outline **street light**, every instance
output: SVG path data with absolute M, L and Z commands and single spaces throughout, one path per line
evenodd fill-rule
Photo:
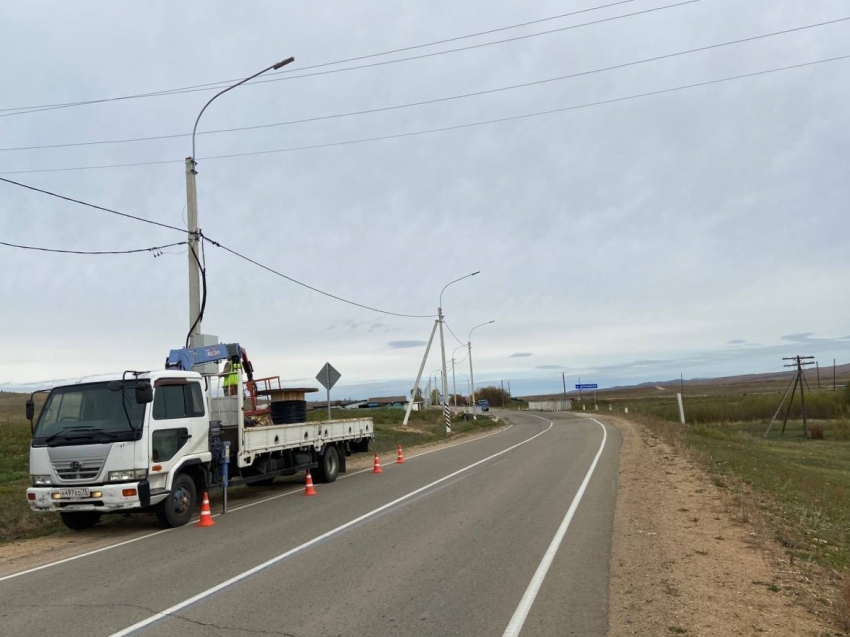
M 454 356 L 455 352 L 459 349 L 466 348 L 466 345 L 461 345 L 453 350 L 451 359 L 452 365 L 452 372 L 453 392 L 454 408 L 457 409 L 457 403 L 456 399 L 457 395 L 455 373 L 455 360 Z
M 450 413 L 447 398 L 448 391 L 446 361 L 443 324 L 444 320 L 442 312 L 442 295 L 449 286 L 457 282 L 476 275 L 481 271 L 476 271 L 449 282 L 442 289 L 439 297 L 438 312 L 438 320 L 440 328 L 440 339 L 442 363 L 442 372 L 443 378 L 442 387 L 444 399 L 444 413 L 446 428 L 446 434 L 451 433 L 451 424 Z
M 470 391 L 473 413 L 473 417 L 475 417 L 477 409 L 476 410 L 475 393 L 474 380 L 471 347 L 471 335 L 474 330 L 480 327 L 494 323 L 496 320 L 492 320 L 485 323 L 480 324 L 472 328 L 469 333 L 467 347 L 468 345 L 468 351 L 470 370 L 471 392 Z
M 187 343 L 192 337 L 201 333 L 200 298 L 200 269 L 197 251 L 199 240 L 199 233 L 197 215 L 197 198 L 195 177 L 196 173 L 195 146 L 195 137 L 198 124 L 201 117 L 209 105 L 217 98 L 223 94 L 271 70 L 277 70 L 295 60 L 293 56 L 264 69 L 224 89 L 212 97 L 202 108 L 195 121 L 192 134 L 192 155 L 186 158 L 187 210 L 188 241 L 189 303 L 190 325 Z

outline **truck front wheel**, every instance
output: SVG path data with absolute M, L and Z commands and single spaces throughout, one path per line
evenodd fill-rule
M 101 519 L 101 512 L 96 512 L 85 511 L 81 512 L 60 512 L 60 517 L 67 528 L 74 530 L 85 530 L 94 526 Z
M 317 482 L 326 483 L 330 483 L 335 481 L 338 475 L 340 468 L 340 461 L 338 449 L 335 445 L 327 445 L 323 451 L 319 458 L 318 466 L 315 470 L 315 475 Z
M 182 473 L 175 477 L 171 490 L 167 497 L 155 507 L 158 521 L 163 528 L 171 528 L 184 525 L 190 521 L 194 512 L 197 501 L 197 494 L 195 484 L 189 475 Z

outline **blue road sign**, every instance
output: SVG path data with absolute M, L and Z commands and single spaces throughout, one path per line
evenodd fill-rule
M 597 389 L 598 385 L 594 383 L 595 384 L 576 384 L 575 387 L 577 390 L 586 389 Z

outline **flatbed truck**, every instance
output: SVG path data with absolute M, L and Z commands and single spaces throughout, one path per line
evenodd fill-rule
M 269 423 L 270 403 L 258 402 L 258 383 L 253 380 L 251 366 L 238 343 L 191 350 L 172 350 L 164 370 L 125 373 L 51 388 L 36 421 L 33 395 L 27 402 L 27 416 L 32 424 L 30 463 L 31 486 L 25 494 L 33 512 L 58 512 L 66 526 L 77 531 L 95 525 L 104 513 L 153 512 L 163 528 L 185 525 L 194 514 L 199 494 L 217 487 L 226 487 L 247 484 L 269 484 L 277 477 L 310 470 L 316 482 L 333 482 L 345 468 L 348 454 L 367 451 L 374 434 L 372 418 L 352 418 L 312 422 Z M 220 374 L 191 371 L 202 355 L 203 363 L 228 359 L 238 363 L 238 391 L 233 395 L 216 395 L 215 382 Z M 272 379 L 263 379 L 267 394 L 275 395 Z

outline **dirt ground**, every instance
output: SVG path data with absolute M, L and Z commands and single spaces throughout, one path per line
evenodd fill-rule
M 643 427 L 620 418 L 604 418 L 616 425 L 623 438 L 611 565 L 609 637 L 679 635 L 707 637 L 737 635 L 821 636 L 841 634 L 829 626 L 829 609 L 819 611 L 803 590 L 808 578 L 785 558 L 754 516 L 746 515 L 713 483 L 710 477 Z
M 748 521 L 703 471 L 641 426 L 621 418 L 603 417 L 622 433 L 618 498 L 612 545 L 609 637 L 685 635 L 705 637 L 739 635 L 764 635 L 818 637 L 841 634 L 829 625 L 829 609 L 818 611 L 815 591 L 806 592 L 807 576 L 786 559 L 753 517 Z M 150 519 L 135 515 L 84 532 L 15 542 L 0 546 L 0 577 L 150 534 L 157 529 Z M 370 468 L 372 459 L 364 457 L 349 465 L 350 472 Z M 430 449 L 404 451 L 409 457 Z M 382 463 L 392 462 L 391 454 L 384 454 Z

